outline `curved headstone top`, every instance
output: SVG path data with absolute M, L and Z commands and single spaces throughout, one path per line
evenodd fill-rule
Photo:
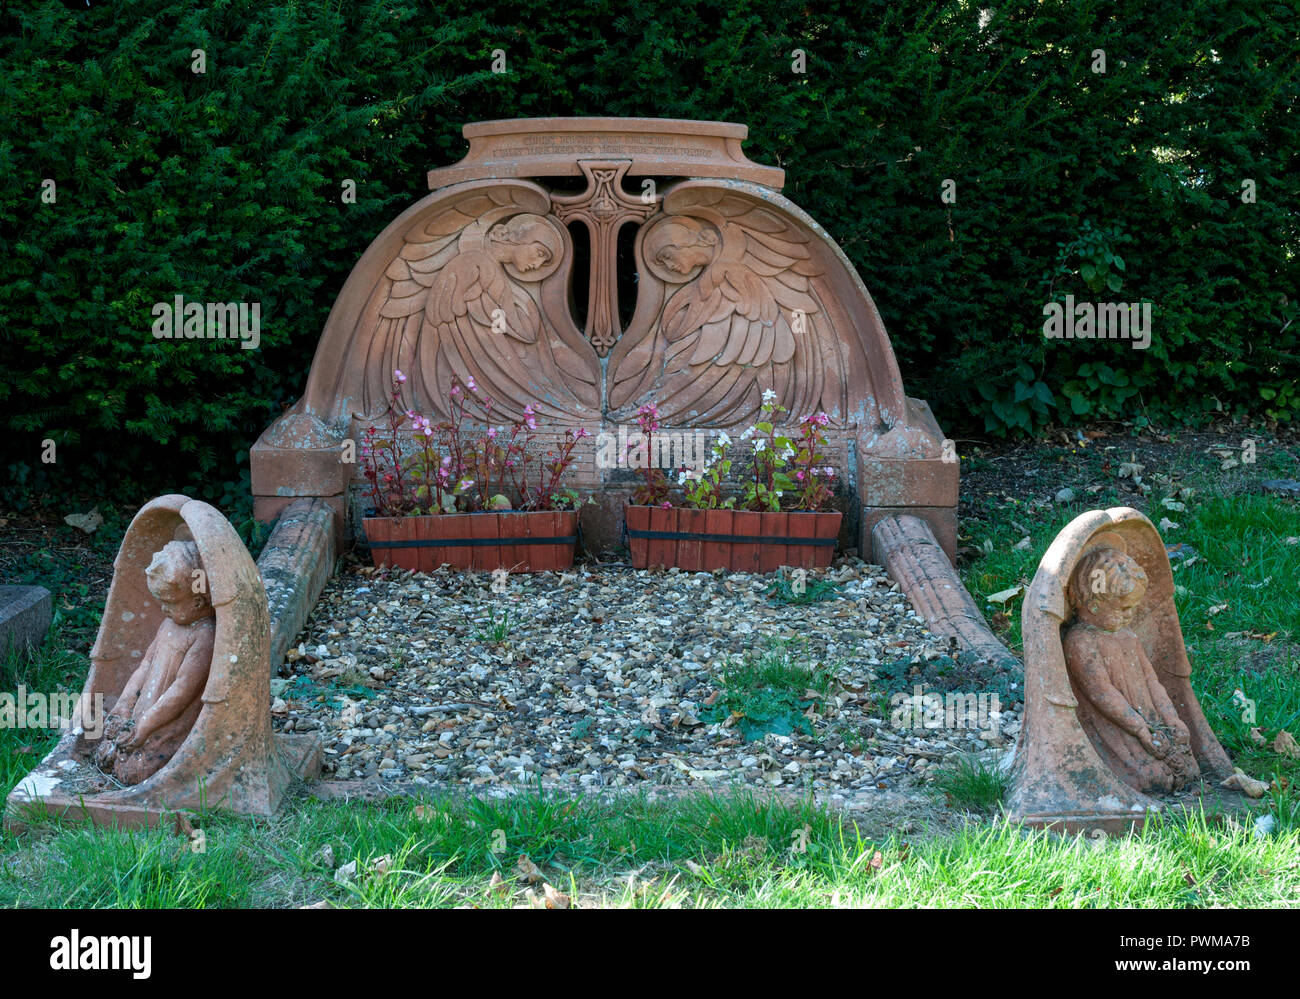
M 549 118 L 496 120 L 465 125 L 461 133 L 470 143 L 469 152 L 459 164 L 428 171 L 428 187 L 433 190 L 469 180 L 581 175 L 580 159 L 616 159 L 629 161 L 627 176 L 715 177 L 751 181 L 780 191 L 785 182 L 783 169 L 751 163 L 740 148 L 748 133 L 748 126 L 732 123 L 670 119 L 589 117 L 557 117 Z
M 883 321 L 860 277 L 827 232 L 780 193 L 784 170 L 751 162 L 742 151 L 746 125 L 665 119 L 549 118 L 476 123 L 463 128 L 471 147 L 461 163 L 429 172 L 430 194 L 401 214 L 372 243 L 349 276 L 327 320 L 302 400 L 263 435 L 252 456 L 259 517 L 270 516 L 297 495 L 333 496 L 341 513 L 353 468 L 340 469 L 330 438 L 339 443 L 383 419 L 392 398 L 394 370 L 405 373 L 398 404 L 445 419 L 452 382 L 473 379 L 507 420 L 532 407 L 543 435 L 582 426 L 597 434 L 631 424 L 640 405 L 654 404 L 666 429 L 742 431 L 756 420 L 766 393 L 787 410 L 789 423 L 822 411 L 829 417 L 830 458 L 847 488 L 844 504 L 860 503 L 868 520 L 882 512 L 912 511 L 928 520 L 951 557 L 955 541 L 957 461 L 925 404 L 907 397 Z M 578 485 L 605 493 L 610 511 L 620 505 L 619 476 L 595 467 L 594 454 L 577 466 Z M 614 533 L 584 522 L 586 533 L 608 542 Z M 581 193 L 553 178 L 585 177 Z M 586 284 L 585 310 L 575 302 L 575 288 Z M 589 261 L 587 275 L 575 275 L 576 259 Z M 619 303 L 631 288 L 636 301 Z

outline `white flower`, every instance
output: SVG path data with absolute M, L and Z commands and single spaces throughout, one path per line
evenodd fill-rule
M 765 449 L 766 441 L 762 438 L 758 438 L 755 443 L 755 452 L 760 452 Z
M 756 429 L 753 425 L 746 430 L 742 433 L 741 438 L 743 440 L 747 440 L 752 437 L 756 430 Z
M 795 452 L 792 448 L 786 447 L 781 454 L 781 459 L 788 460 L 794 456 Z
M 685 483 L 687 479 L 687 474 L 685 469 L 678 474 L 677 480 L 679 485 L 681 485 Z
M 777 397 L 777 393 L 771 389 L 763 390 L 762 396 L 762 400 L 764 403 L 774 401 Z
M 780 490 L 775 490 L 773 493 L 774 496 L 779 499 L 784 493 Z
M 731 445 L 732 441 L 728 434 L 724 431 L 721 431 L 718 435 L 716 442 L 718 446 L 727 447 Z

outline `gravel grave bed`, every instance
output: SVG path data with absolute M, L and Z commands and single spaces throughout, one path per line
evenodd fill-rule
M 783 603 L 768 593 L 783 575 L 638 571 L 620 564 L 580 565 L 565 573 L 492 575 L 448 570 L 427 574 L 351 565 L 332 578 L 273 685 L 273 717 L 278 731 L 319 731 L 325 745 L 325 779 L 391 782 L 405 786 L 459 787 L 497 794 L 539 787 L 574 793 L 643 786 L 732 787 L 809 791 L 823 800 L 912 787 L 952 755 L 1003 753 L 1020 729 L 1020 705 L 1002 704 L 980 728 L 893 728 L 889 696 L 912 691 L 908 677 L 952 651 L 930 633 L 882 568 L 848 557 L 826 571 L 808 572 L 807 587 L 834 583 L 830 597 L 805 605 Z M 771 703 L 744 699 L 726 670 L 745 659 L 817 666 L 821 683 L 787 693 L 795 707 L 772 720 Z

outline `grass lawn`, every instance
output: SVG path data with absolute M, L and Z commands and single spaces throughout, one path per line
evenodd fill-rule
M 271 822 L 199 815 L 204 849 L 199 853 L 170 827 L 146 833 L 104 832 L 54 824 L 0 837 L 0 906 L 104 907 L 387 906 L 425 907 L 546 905 L 548 884 L 552 903 L 620 907 L 725 907 L 878 906 L 1183 907 L 1300 905 L 1300 762 L 1271 748 L 1276 732 L 1300 729 L 1300 651 L 1295 630 L 1300 614 L 1300 511 L 1295 502 L 1243 488 L 1243 476 L 1222 473 L 1219 458 L 1191 455 L 1178 467 L 1147 462 L 1144 494 L 1118 473 L 1128 454 L 1041 444 L 1032 451 L 1054 487 L 1020 495 L 964 486 L 962 575 L 977 600 L 1029 580 L 1053 535 L 1083 509 L 1140 504 L 1157 523 L 1163 515 L 1179 525 L 1162 530 L 1167 543 L 1185 542 L 1196 554 L 1179 560 L 1177 604 L 1194 670 L 1193 682 L 1212 726 L 1239 767 L 1277 785 L 1265 802 L 1274 831 L 1259 836 L 1250 821 L 1215 825 L 1196 815 L 1168 816 L 1133 836 L 1104 840 L 1052 836 L 1007 825 L 990 805 L 990 776 L 977 770 L 947 775 L 930 808 L 913 821 L 833 813 L 809 803 L 785 804 L 748 795 L 700 795 L 669 803 L 638 798 L 558 800 L 539 791 L 506 801 L 457 798 L 352 804 L 296 799 Z M 57 591 L 56 601 L 71 607 L 33 664 L 0 663 L 0 689 L 80 689 L 86 658 L 64 646 L 84 644 L 86 605 L 76 603 L 75 557 L 51 555 L 34 578 Z M 49 733 L 0 729 L 0 790 L 7 791 L 54 742 Z M 1005 641 L 1019 652 L 1019 609 L 1014 602 L 985 608 Z M 1294 454 L 1261 455 L 1262 475 L 1296 476 Z M 1255 741 L 1232 696 L 1237 689 L 1254 702 L 1264 745 Z M 1074 503 L 1043 502 L 1065 484 L 1079 493 Z M 981 457 L 963 464 L 968 481 L 981 486 Z M 353 862 L 357 875 L 337 881 L 334 868 Z

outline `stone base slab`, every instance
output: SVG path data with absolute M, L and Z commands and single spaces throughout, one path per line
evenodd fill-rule
M 6 801 L 3 827 L 14 832 L 51 820 L 82 822 L 109 828 L 155 828 L 177 810 L 116 800 L 109 794 L 89 795 L 60 791 L 64 773 L 59 763 L 76 759 L 79 733 L 73 732 L 64 737 L 46 759 L 12 790 Z M 321 773 L 322 749 L 319 738 L 313 734 L 275 734 L 274 743 L 292 778 L 299 780 L 312 780 Z M 209 803 L 211 809 L 221 810 L 222 802 Z
M 21 657 L 28 657 L 41 647 L 52 621 L 52 594 L 43 587 L 30 585 L 0 585 L 0 656 L 6 656 L 12 649 Z

